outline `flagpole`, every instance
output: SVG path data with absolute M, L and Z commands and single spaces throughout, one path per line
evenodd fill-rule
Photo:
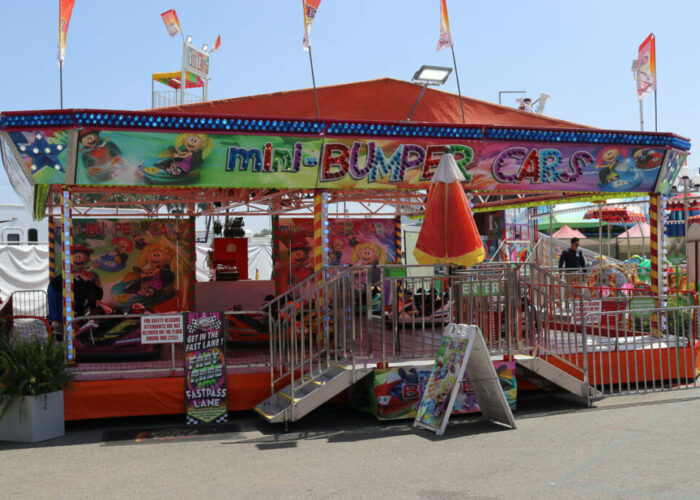
M 315 100 L 316 112 L 316 118 L 319 119 L 320 117 L 320 112 L 317 91 L 315 79 L 315 75 L 313 63 L 312 54 L 311 44 L 309 42 L 308 50 L 310 65 Z
M 658 132 L 657 113 L 657 93 L 655 89 L 654 94 L 654 104 L 655 124 L 655 132 Z
M 63 61 L 59 61 L 59 69 L 60 89 L 60 109 L 63 109 L 63 90 L 62 73 Z
M 454 47 L 452 42 L 450 45 L 452 53 L 456 79 L 458 88 L 458 92 L 461 112 L 462 117 L 462 121 L 466 124 L 462 98 L 460 83 L 458 73 Z

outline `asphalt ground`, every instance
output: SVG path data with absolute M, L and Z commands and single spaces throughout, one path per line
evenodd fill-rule
M 700 498 L 700 477 L 697 466 L 700 455 L 700 389 L 695 389 L 605 398 L 590 408 L 563 394 L 519 395 L 516 431 L 486 422 L 474 415 L 452 419 L 443 437 L 412 427 L 412 421 L 379 422 L 371 416 L 343 407 L 322 408 L 288 427 L 267 424 L 252 413 L 231 413 L 230 423 L 208 428 L 186 427 L 183 416 L 156 417 L 68 423 L 66 437 L 32 445 L 0 442 L 0 498 L 383 498 L 569 498 Z

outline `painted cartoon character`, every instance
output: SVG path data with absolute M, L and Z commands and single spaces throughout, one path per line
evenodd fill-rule
M 125 289 L 125 291 L 144 297 L 156 297 L 168 287 L 174 283 L 175 276 L 171 268 L 171 264 L 173 257 L 172 251 L 168 248 L 160 244 L 153 243 L 146 246 L 139 254 L 137 261 L 138 265 L 133 268 L 133 272 L 129 273 L 125 278 L 125 282 L 130 282 Z
M 159 161 L 156 166 L 164 170 L 173 177 L 183 176 L 199 170 L 204 160 L 211 152 L 213 148 L 213 143 L 210 137 L 205 134 L 184 133 L 177 136 L 174 146 L 170 147 L 160 155 L 167 158 Z
M 434 416 L 438 417 L 444 413 L 447 409 L 452 389 L 455 383 L 455 379 L 451 377 L 444 381 L 442 392 L 436 397 L 436 403 L 434 412 Z
M 633 156 L 637 167 L 643 169 L 650 169 L 658 167 L 662 163 L 663 159 L 663 153 L 652 149 L 638 149 L 634 151 Z
M 305 238 L 299 238 L 291 243 L 290 248 L 289 265 L 285 266 L 280 266 L 280 278 L 282 283 L 289 285 L 293 285 L 309 277 L 313 272 L 313 265 L 310 257 L 311 251 L 311 247 L 308 243 Z
M 94 180 L 105 180 L 114 177 L 119 171 L 115 168 L 121 165 L 122 160 L 120 148 L 112 141 L 108 139 L 104 139 L 100 137 L 100 132 L 96 130 L 82 130 L 79 135 L 79 140 L 82 151 L 81 158 L 88 177 Z
M 353 264 L 366 265 L 370 266 L 373 265 L 381 265 L 386 264 L 387 258 L 386 251 L 380 246 L 374 243 L 368 242 L 358 243 L 353 250 L 351 254 L 350 259 Z
M 605 186 L 619 177 L 619 174 L 614 170 L 623 159 L 619 152 L 616 148 L 608 148 L 599 153 L 598 161 L 595 167 L 597 169 L 602 169 L 599 173 L 599 177 L 601 186 Z
M 97 260 L 98 267 L 106 271 L 113 272 L 119 271 L 125 267 L 130 253 L 133 249 L 133 244 L 130 239 L 123 236 L 115 236 L 109 243 L 114 247 L 100 256 Z
M 77 317 L 84 316 L 87 312 L 95 310 L 97 305 L 97 301 L 102 299 L 103 293 L 99 277 L 92 269 L 90 261 L 90 256 L 93 252 L 93 250 L 82 244 L 71 245 L 72 261 L 72 266 L 75 308 L 75 313 Z
M 338 238 L 335 238 L 332 243 L 328 253 L 329 261 L 329 265 L 341 265 L 342 251 L 344 243 L 342 239 Z

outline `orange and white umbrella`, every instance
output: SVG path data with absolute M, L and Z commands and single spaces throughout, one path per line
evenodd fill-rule
M 482 262 L 485 257 L 485 251 L 465 193 L 461 183 L 465 179 L 452 154 L 444 153 L 432 179 L 423 222 L 416 246 L 413 252 L 418 262 L 423 265 L 455 264 L 468 267 Z

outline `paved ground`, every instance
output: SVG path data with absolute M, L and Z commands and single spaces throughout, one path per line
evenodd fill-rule
M 33 446 L 0 443 L 0 497 L 43 498 L 247 498 L 607 498 L 700 498 L 700 478 L 696 462 L 700 457 L 700 389 L 610 398 L 589 409 L 564 396 L 521 396 L 516 418 L 519 429 L 512 431 L 471 418 L 454 419 L 442 439 L 412 428 L 408 422 L 379 423 L 371 417 L 344 409 L 322 409 L 284 431 L 283 427 L 269 426 L 251 414 L 234 414 L 233 423 L 208 434 L 189 435 L 181 417 L 91 422 L 69 425 L 67 437 Z

